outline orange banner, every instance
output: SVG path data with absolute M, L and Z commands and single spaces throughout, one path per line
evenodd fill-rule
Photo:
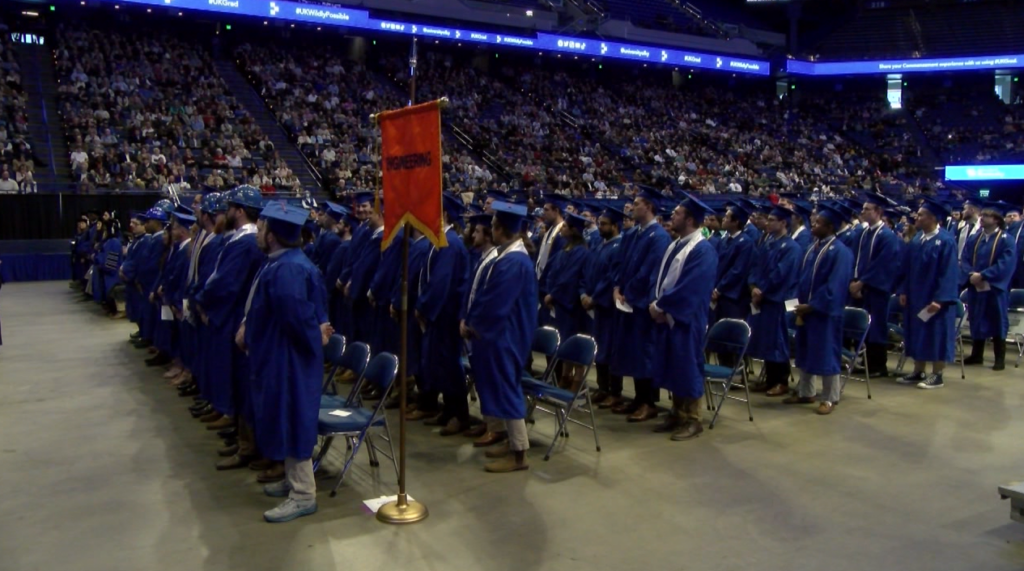
M 447 246 L 442 219 L 442 160 L 440 115 L 439 100 L 381 113 L 377 117 L 382 139 L 381 166 L 383 174 L 384 229 L 381 247 L 386 248 L 402 226 L 407 222 L 424 234 L 426 238 L 439 247 Z

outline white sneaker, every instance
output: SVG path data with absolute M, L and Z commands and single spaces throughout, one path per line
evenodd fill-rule
M 273 483 L 263 486 L 264 494 L 270 497 L 282 498 L 288 496 L 291 490 L 291 488 L 286 478 L 285 480 Z
M 287 522 L 305 516 L 313 514 L 317 511 L 317 505 L 315 500 L 300 502 L 289 498 L 276 507 L 264 513 L 264 517 L 267 522 L 276 523 Z

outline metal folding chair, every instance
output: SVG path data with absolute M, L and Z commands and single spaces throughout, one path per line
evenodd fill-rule
M 1012 313 L 1024 313 L 1024 289 L 1012 289 L 1009 295 L 1008 310 Z M 1021 361 L 1024 356 L 1024 333 L 1018 333 L 1014 335 L 1013 341 L 1017 344 L 1018 356 L 1015 363 L 1015 368 L 1019 367 Z
M 531 346 L 531 355 L 534 353 L 542 353 L 546 358 L 547 363 L 543 371 L 539 377 L 543 379 L 547 377 L 553 365 L 555 356 L 561 344 L 560 336 L 557 330 L 549 326 L 543 326 L 536 329 L 533 338 Z M 535 372 L 528 366 L 528 371 L 523 373 L 523 379 L 532 379 L 536 380 Z
M 318 468 L 322 460 L 328 452 L 335 437 L 345 437 L 349 447 L 344 464 L 330 495 L 334 497 L 364 440 L 368 443 L 367 450 L 371 467 L 379 467 L 376 453 L 379 452 L 392 460 L 397 478 L 398 468 L 388 421 L 384 409 L 384 404 L 393 385 L 398 369 L 398 358 L 389 353 L 383 352 L 373 357 L 353 391 L 356 402 L 353 406 L 320 409 L 318 421 L 318 433 L 325 439 L 313 463 L 314 469 Z M 360 385 L 368 382 L 374 384 L 384 396 L 373 408 L 365 408 L 358 402 Z M 374 444 L 370 430 L 374 428 L 381 429 L 381 436 L 388 444 L 388 451 Z
M 956 330 L 955 349 L 958 354 L 957 362 L 959 362 L 961 369 L 961 375 L 962 379 L 966 379 L 965 372 L 965 367 L 964 360 L 966 356 L 964 349 L 964 342 L 962 330 L 962 326 L 966 317 L 966 305 L 958 299 L 956 307 L 956 321 L 955 332 Z
M 716 364 L 704 363 L 705 402 L 714 413 L 708 428 L 713 429 L 726 398 L 747 403 L 749 421 L 753 421 L 750 399 L 749 386 L 744 360 L 749 342 L 751 332 L 748 324 L 742 320 L 732 319 L 722 319 L 712 325 L 705 338 L 705 352 L 718 353 L 726 353 L 736 355 L 735 365 L 731 367 Z M 730 391 L 737 378 L 742 379 L 742 387 L 745 393 L 744 397 L 731 396 Z M 721 386 L 721 393 L 715 390 L 717 386 Z
M 906 355 L 905 330 L 903 325 L 904 313 L 904 308 L 899 304 L 899 295 L 892 295 L 889 300 L 887 314 L 887 321 L 888 339 L 890 344 L 895 344 L 896 350 L 900 353 L 895 370 L 902 373 L 907 356 Z
M 555 435 L 543 459 L 548 460 L 555 445 L 560 437 L 568 438 L 567 424 L 571 422 L 592 430 L 597 452 L 601 450 L 597 432 L 595 417 L 586 378 L 596 356 L 597 346 L 596 342 L 592 337 L 584 335 L 574 335 L 559 346 L 543 379 L 522 378 L 523 390 L 529 401 L 527 417 L 531 416 L 534 410 L 539 410 L 556 416 L 558 424 Z M 578 387 L 574 390 L 560 388 L 551 382 L 552 372 L 556 370 L 556 363 L 561 363 L 565 366 L 579 366 L 584 368 L 582 379 Z M 577 410 L 582 410 L 590 415 L 590 425 L 572 418 L 571 414 Z M 539 402 L 554 406 L 554 410 L 549 410 L 538 405 Z
M 325 363 L 329 366 L 324 378 L 322 392 L 326 394 L 330 390 L 333 392 L 334 387 L 332 382 L 336 373 L 338 372 L 345 349 L 346 341 L 342 335 L 338 334 L 332 334 L 327 343 L 323 348 L 323 352 Z
M 841 382 L 844 389 L 846 382 L 852 378 L 852 371 L 860 365 L 864 368 L 864 378 L 855 378 L 865 382 L 867 387 L 867 397 L 871 400 L 870 375 L 866 353 L 866 339 L 871 323 L 871 318 L 867 311 L 860 308 L 846 307 L 843 314 L 842 335 L 843 346 L 842 353 L 842 368 L 845 372 L 845 379 Z M 852 345 L 854 349 L 847 349 L 846 345 Z
M 337 394 L 335 385 L 333 381 L 333 374 L 326 379 L 321 399 L 321 408 L 332 408 L 350 406 L 354 406 L 359 397 L 358 392 L 363 385 L 362 380 L 367 365 L 370 361 L 370 348 L 366 343 L 356 342 L 346 347 L 334 369 L 351 371 L 355 375 L 356 380 L 348 396 L 344 398 Z

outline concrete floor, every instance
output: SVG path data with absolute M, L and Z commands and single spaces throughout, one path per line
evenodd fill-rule
M 430 507 L 428 520 L 406 528 L 382 525 L 360 505 L 364 499 L 395 492 L 394 472 L 385 463 L 376 478 L 362 455 L 336 499 L 320 493 L 320 513 L 288 524 L 266 525 L 260 515 L 277 501 L 263 496 L 250 470 L 220 473 L 212 469 L 219 441 L 190 418 L 180 398 L 126 341 L 130 324 L 103 318 L 95 304 L 83 302 L 62 283 L 5 285 L 0 298 L 5 344 L 0 350 L 0 543 L 0 571 L 330 570 L 620 570 L 633 568 L 722 570 L 1019 569 L 1024 561 L 1024 526 L 1009 521 L 1009 503 L 998 500 L 997 485 L 1024 477 L 1021 443 L 1024 419 L 1015 416 L 1024 395 L 1021 370 L 995 375 L 988 369 L 970 368 L 967 382 L 948 374 L 946 389 L 926 392 L 885 381 L 874 384 L 874 400 L 866 400 L 863 386 L 853 385 L 834 415 L 819 418 L 810 407 L 790 408 L 757 396 L 753 424 L 735 402 L 726 408 L 718 427 L 691 443 L 675 443 L 604 412 L 598 417 L 604 451 L 596 455 L 589 433 L 577 429 L 567 447 L 545 463 L 536 452 L 530 472 L 494 476 L 482 472 L 482 454 L 463 437 L 441 438 L 423 426 L 410 427 L 409 492 Z M 553 433 L 550 419 L 540 419 L 534 437 Z

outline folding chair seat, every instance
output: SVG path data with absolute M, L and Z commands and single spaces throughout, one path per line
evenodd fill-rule
M 966 379 L 964 359 L 967 357 L 964 351 L 964 341 L 962 329 L 963 324 L 966 317 L 966 305 L 958 299 L 956 309 L 956 329 L 955 350 L 958 354 L 956 361 L 960 364 L 961 370 L 961 378 Z
M 322 409 L 349 406 L 358 395 L 356 391 L 361 387 L 363 374 L 370 359 L 370 348 L 366 343 L 357 342 L 347 346 L 325 382 L 320 407 Z M 343 397 L 336 393 L 336 388 L 333 382 L 334 374 L 340 370 L 349 370 L 357 377 L 349 396 Z
M 870 377 L 869 368 L 867 364 L 867 356 L 866 337 L 870 328 L 871 318 L 867 311 L 860 308 L 846 307 L 844 310 L 842 328 L 842 340 L 843 344 L 841 369 L 845 372 L 843 383 L 845 389 L 845 383 L 852 378 L 852 370 L 859 366 L 864 367 L 864 378 L 855 378 L 865 382 L 867 387 L 867 397 L 871 399 Z M 846 346 L 853 346 L 852 350 Z
M 751 332 L 748 324 L 744 321 L 736 319 L 721 319 L 710 327 L 705 339 L 705 353 L 721 353 L 735 355 L 735 365 L 731 367 L 719 364 L 705 363 L 703 372 L 705 388 L 705 399 L 708 406 L 714 413 L 708 428 L 713 429 L 726 399 L 736 400 L 747 403 L 749 421 L 753 421 L 750 399 L 749 386 L 745 364 L 745 358 Z M 738 377 L 741 381 L 745 397 L 731 396 L 730 391 Z
M 318 433 L 324 440 L 320 450 L 313 462 L 314 468 L 318 467 L 330 448 L 335 438 L 340 436 L 346 439 L 348 446 L 345 462 L 330 495 L 334 497 L 364 440 L 368 443 L 367 450 L 371 467 L 379 466 L 376 453 L 379 452 L 392 460 L 397 478 L 398 470 L 390 429 L 384 409 L 384 404 L 393 385 L 398 369 L 398 358 L 389 353 L 383 352 L 375 356 L 366 367 L 360 380 L 353 389 L 353 400 L 348 406 L 333 408 L 320 408 L 318 420 Z M 378 403 L 371 408 L 363 407 L 359 399 L 360 385 L 368 382 L 377 387 L 384 396 Z M 372 440 L 371 429 L 379 429 L 381 436 L 388 444 L 388 450 L 376 446 Z
M 540 380 L 529 378 L 523 378 L 523 392 L 529 401 L 527 417 L 531 416 L 534 410 L 539 410 L 556 416 L 558 425 L 555 435 L 544 456 L 544 460 L 548 460 L 555 445 L 560 437 L 568 437 L 567 424 L 571 422 L 589 429 L 593 431 L 596 450 L 601 452 L 594 414 L 586 379 L 597 352 L 597 344 L 592 337 L 585 335 L 574 335 L 559 346 L 544 377 Z M 583 368 L 582 380 L 575 390 L 562 389 L 549 381 L 558 363 L 562 363 L 566 366 L 578 366 Z M 570 417 L 577 410 L 582 410 L 590 415 L 590 425 Z M 538 405 L 539 402 L 553 406 L 555 410 L 549 410 Z
M 536 329 L 533 338 L 531 346 L 531 353 L 541 353 L 546 357 L 547 363 L 540 377 L 541 379 L 545 379 L 548 375 L 553 364 L 553 361 L 561 343 L 560 336 L 557 330 L 549 326 L 544 326 Z M 524 384 L 530 382 L 535 383 L 539 381 L 535 376 L 534 371 L 530 370 L 523 374 L 522 380 Z

